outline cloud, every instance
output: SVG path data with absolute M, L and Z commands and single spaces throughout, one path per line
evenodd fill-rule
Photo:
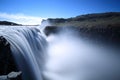
M 32 25 L 41 24 L 41 22 L 43 18 L 39 17 L 30 16 L 22 14 L 15 14 L 1 13 L 0 11 L 0 20 L 5 20 L 15 22 L 21 24 L 28 25 Z

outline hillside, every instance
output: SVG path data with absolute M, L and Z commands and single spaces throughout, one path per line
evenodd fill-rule
M 4 21 L 0 21 L 0 25 L 5 25 L 16 26 L 17 26 L 22 24 L 13 23 L 15 22 Z
M 120 24 L 120 12 L 110 12 L 106 13 L 102 13 L 90 14 L 82 15 L 66 19 L 62 18 L 57 18 L 55 19 L 49 18 L 46 20 L 43 20 L 43 24 L 45 21 L 49 22 L 52 26 L 68 26 L 83 27 L 100 27 L 115 26 L 119 26 Z
M 111 43 L 116 44 L 120 43 L 120 12 L 111 12 L 107 13 L 103 13 L 91 14 L 81 15 L 79 16 L 66 19 L 61 18 L 51 19 L 50 18 L 46 20 L 43 21 L 43 23 L 45 22 L 49 22 L 50 24 L 48 27 L 47 25 L 44 31 L 46 34 L 47 35 L 58 33 L 60 33 L 58 32 L 62 30 L 60 29 L 64 29 L 69 27 L 70 28 L 73 30 L 74 30 L 79 33 L 79 35 L 85 38 L 86 39 L 93 39 L 95 41 L 102 41 Z

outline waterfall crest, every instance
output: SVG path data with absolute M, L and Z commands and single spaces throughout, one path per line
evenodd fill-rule
M 68 29 L 61 31 L 57 34 L 52 34 L 46 37 L 46 40 L 38 28 L 33 27 L 17 26 L 0 26 L 0 36 L 2 36 L 7 40 L 10 45 L 11 50 L 13 55 L 15 58 L 18 65 L 19 70 L 22 71 L 22 80 L 120 80 L 120 63 L 119 65 L 120 59 L 120 53 L 119 55 L 120 50 L 105 46 L 91 43 L 91 42 L 84 39 L 83 39 L 77 35 L 77 33 Z
M 21 27 L 17 27 L 19 26 L 15 27 L 11 26 L 12 27 L 8 26 L 2 26 L 4 27 L 0 27 L 0 36 L 2 36 L 10 43 L 10 47 L 13 55 L 15 58 L 19 68 L 23 73 L 23 79 L 26 80 L 42 80 L 42 72 L 43 66 L 45 59 L 45 51 L 47 43 L 45 39 L 43 38 L 41 32 L 40 34 L 40 30 L 36 28 L 24 27 L 25 26 Z

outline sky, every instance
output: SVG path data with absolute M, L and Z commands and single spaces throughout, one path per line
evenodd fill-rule
M 39 23 L 43 20 L 41 19 L 54 18 L 66 18 L 73 17 L 84 14 L 96 13 L 109 12 L 120 12 L 120 0 L 0 0 L 0 20 L 4 20 L 13 21 L 18 23 L 27 24 L 41 24 Z

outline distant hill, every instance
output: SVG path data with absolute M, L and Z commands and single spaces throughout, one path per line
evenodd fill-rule
M 4 21 L 0 21 L 0 25 L 5 25 L 16 26 L 20 26 L 22 24 L 13 23 L 15 22 Z
M 115 26 L 119 26 L 120 24 L 120 12 L 110 12 L 106 13 L 98 13 L 90 14 L 82 15 L 70 18 L 65 19 L 63 18 L 59 18 L 53 19 L 55 18 L 50 18 L 46 20 L 43 20 L 43 23 L 47 21 L 48 22 L 53 26 L 68 26 L 83 27 L 100 27 Z
M 108 43 L 116 44 L 120 44 L 120 12 L 109 12 L 107 13 L 102 13 L 90 14 L 82 15 L 66 19 L 62 18 L 58 18 L 54 19 L 50 18 L 46 20 L 45 20 L 41 23 L 44 24 L 46 22 L 50 24 L 44 29 L 45 34 L 47 35 L 59 33 L 62 30 L 64 30 L 69 27 L 70 29 L 76 31 L 74 32 L 80 33 L 79 36 L 85 37 L 83 38 L 90 40 L 88 39 L 93 39 L 94 41 L 95 42 L 100 41 L 100 42 L 104 41 L 105 43 L 109 42 Z

